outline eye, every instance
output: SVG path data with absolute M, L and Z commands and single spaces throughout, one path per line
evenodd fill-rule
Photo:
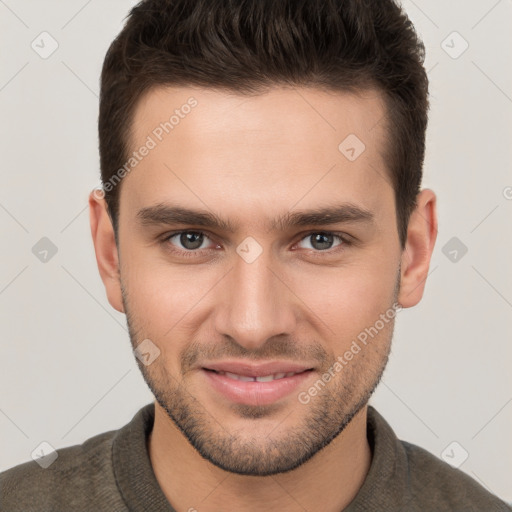
M 300 241 L 308 241 L 311 247 L 304 247 L 307 249 L 312 249 L 316 251 L 324 251 L 343 245 L 349 245 L 349 241 L 340 235 L 328 232 L 313 232 L 315 233 L 310 233 Z M 332 246 L 336 239 L 341 242 L 336 245 Z
M 162 239 L 162 243 L 170 252 L 175 253 L 179 256 L 188 257 L 199 256 L 206 250 L 220 248 L 218 244 L 214 243 L 206 233 L 199 231 L 189 230 L 169 233 Z M 298 245 L 301 248 L 309 249 L 316 253 L 327 252 L 330 254 L 342 250 L 347 246 L 351 245 L 351 241 L 346 237 L 340 234 L 323 232 L 311 232 L 301 239 Z M 208 246 L 208 240 L 212 245 Z M 306 242 L 306 246 L 300 246 Z
M 184 250 L 182 252 L 187 252 L 196 251 L 200 249 L 205 249 L 208 247 L 202 247 L 206 240 L 209 240 L 208 236 L 204 233 L 199 231 L 184 231 L 170 234 L 165 237 L 164 242 L 169 243 L 174 246 L 178 245 L 182 246 L 177 248 Z

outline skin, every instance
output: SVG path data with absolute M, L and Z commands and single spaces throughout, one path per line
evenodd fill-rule
M 385 108 L 379 91 L 364 91 L 357 94 L 277 87 L 252 97 L 222 91 L 188 87 L 153 89 L 140 99 L 135 113 L 131 146 L 138 149 L 155 128 L 193 95 L 198 104 L 121 182 L 118 247 L 104 199 L 90 193 L 90 219 L 98 266 L 111 306 L 126 313 L 133 347 L 148 338 L 161 352 L 149 366 L 137 363 L 156 398 L 154 427 L 149 440 L 149 452 L 155 475 L 168 501 L 179 511 L 297 510 L 338 511 L 347 506 L 359 490 L 369 470 L 372 454 L 366 437 L 367 403 L 386 366 L 395 322 L 391 319 L 338 373 L 331 370 L 336 358 L 349 350 L 352 342 L 397 302 L 405 309 L 421 301 L 437 231 L 436 196 L 429 188 L 421 191 L 409 223 L 406 248 L 400 249 L 393 192 L 383 158 L 386 141 Z M 269 405 L 236 405 L 207 385 L 200 363 L 227 360 L 299 362 L 314 369 L 297 391 Z M 352 221 L 329 225 L 268 229 L 268 223 L 281 214 L 348 202 L 374 213 L 373 223 Z M 234 224 L 234 232 L 200 228 L 194 224 L 142 225 L 136 213 L 162 202 L 212 212 Z M 355 161 L 349 161 L 337 148 L 348 134 L 356 134 L 367 148 Z M 249 264 L 235 250 L 249 236 L 256 240 L 263 252 Z M 164 235 L 177 231 L 206 232 L 199 249 L 190 249 L 179 236 L 164 240 Z M 298 391 L 307 392 L 330 367 L 332 378 L 306 405 L 298 400 Z M 325 248 L 310 237 L 319 231 L 349 236 L 350 246 L 334 236 Z

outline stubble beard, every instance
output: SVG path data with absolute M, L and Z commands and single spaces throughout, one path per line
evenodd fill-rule
M 394 327 L 394 317 L 382 332 L 361 350 L 366 352 L 364 357 L 357 353 L 351 362 L 339 372 L 306 404 L 302 404 L 297 400 L 295 409 L 299 411 L 300 420 L 292 427 L 284 428 L 277 424 L 268 435 L 250 438 L 250 423 L 243 429 L 230 433 L 222 424 L 223 414 L 214 416 L 203 403 L 187 390 L 183 380 L 170 374 L 164 366 L 164 358 L 160 357 L 148 367 L 136 360 L 143 377 L 158 403 L 189 442 L 202 457 L 223 470 L 241 475 L 268 476 L 291 471 L 305 463 L 343 432 L 352 419 L 368 402 L 380 381 L 388 361 Z M 263 406 L 253 406 L 233 404 L 231 411 L 248 422 L 271 418 L 280 408 L 274 404 Z M 123 287 L 123 299 L 131 343 L 133 348 L 143 339 L 131 313 L 126 292 Z M 324 352 L 322 371 L 318 372 L 319 377 L 335 363 Z M 195 352 L 191 359 L 197 360 L 201 355 Z M 395 289 L 395 304 L 399 288 Z

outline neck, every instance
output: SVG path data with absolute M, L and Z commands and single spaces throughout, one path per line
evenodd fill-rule
M 166 498 L 177 511 L 192 511 L 211 512 L 221 510 L 228 512 L 243 510 L 249 512 L 264 510 L 285 510 L 289 512 L 312 510 L 320 512 L 338 512 L 344 509 L 354 498 L 361 487 L 369 470 L 371 461 L 371 451 L 366 434 L 367 406 L 363 407 L 340 435 L 303 465 L 289 472 L 263 477 L 239 475 L 222 470 L 201 457 L 170 419 L 162 408 L 155 401 L 155 422 L 148 441 L 150 458 L 156 478 Z

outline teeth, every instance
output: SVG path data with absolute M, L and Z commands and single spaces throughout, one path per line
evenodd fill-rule
M 264 376 L 256 377 L 256 381 L 259 382 L 269 382 L 274 380 L 274 376 L 272 375 L 267 375 L 269 376 Z
M 235 380 L 248 381 L 253 381 L 254 379 L 253 377 L 243 376 L 228 372 L 225 372 L 225 376 Z
M 252 381 L 263 382 L 269 382 L 275 380 L 293 376 L 296 372 L 290 372 L 286 373 L 282 372 L 265 376 L 261 376 L 255 377 L 240 375 L 229 372 L 225 372 L 219 371 L 218 374 L 223 375 L 234 380 L 238 380 L 248 382 Z
M 231 375 L 235 375 L 235 379 L 236 378 L 241 381 L 250 382 L 255 380 L 255 377 L 246 376 L 240 375 L 231 374 Z

